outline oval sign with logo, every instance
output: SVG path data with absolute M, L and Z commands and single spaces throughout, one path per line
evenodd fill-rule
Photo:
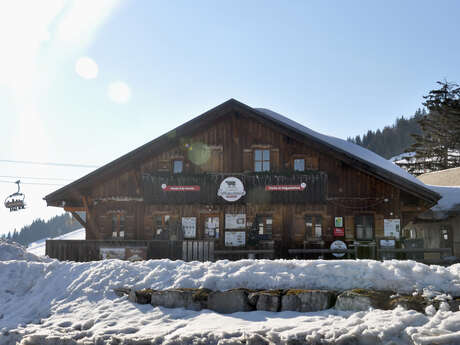
M 221 197 L 226 201 L 233 202 L 238 200 L 246 194 L 245 189 L 244 191 L 244 186 L 241 180 L 235 177 L 226 177 L 221 183 L 217 195 Z
M 331 250 L 335 250 L 337 249 L 342 250 L 346 250 L 347 248 L 347 246 L 345 242 L 339 240 L 335 240 L 337 241 L 332 242 L 330 248 Z M 344 253 L 334 253 L 332 254 L 336 257 L 342 257 L 346 254 Z

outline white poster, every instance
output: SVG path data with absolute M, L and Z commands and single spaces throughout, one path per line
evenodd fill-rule
M 225 246 L 231 246 L 236 247 L 245 245 L 245 232 L 230 231 L 226 231 L 225 234 Z
M 387 237 L 394 237 L 399 240 L 400 234 L 400 219 L 384 219 L 384 236 Z
M 207 217 L 205 221 L 205 236 L 210 238 L 214 238 L 218 239 L 219 237 L 219 217 Z
M 246 215 L 244 214 L 226 214 L 225 217 L 225 228 L 228 229 L 245 229 L 246 227 Z
M 196 217 L 182 217 L 182 226 L 184 237 L 185 238 L 187 239 L 196 237 Z

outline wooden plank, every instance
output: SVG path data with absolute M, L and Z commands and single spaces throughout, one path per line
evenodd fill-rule
M 72 215 L 86 230 L 87 226 L 87 225 L 85 221 L 75 212 L 71 212 Z
M 68 212 L 84 212 L 85 210 L 85 208 L 81 206 L 75 207 L 77 206 L 64 206 L 64 210 Z
M 199 261 L 203 261 L 205 260 L 204 257 L 204 244 L 203 242 L 205 241 L 198 241 L 198 254 L 197 258 Z
M 380 247 L 379 250 L 380 253 L 451 253 L 453 249 L 449 248 L 390 248 Z
M 187 249 L 187 261 L 193 261 L 193 241 L 187 241 L 188 248 Z
M 187 243 L 188 242 L 184 241 L 182 243 L 182 259 L 183 261 L 187 261 Z
M 350 254 L 355 252 L 354 249 L 341 250 L 321 249 L 290 249 L 288 250 L 289 254 L 323 254 L 342 253 L 350 253 Z

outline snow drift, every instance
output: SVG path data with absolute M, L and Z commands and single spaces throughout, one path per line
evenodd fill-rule
M 179 309 L 154 308 L 149 305 L 136 305 L 128 302 L 126 297 L 117 297 L 111 289 L 122 286 L 141 288 L 165 289 L 175 287 L 204 287 L 216 290 L 223 290 L 237 287 L 258 288 L 321 288 L 335 290 L 356 288 L 389 289 L 402 292 L 422 291 L 433 296 L 460 296 L 460 264 L 447 267 L 429 266 L 409 261 L 393 261 L 379 262 L 363 260 L 356 261 L 248 260 L 234 262 L 224 261 L 209 263 L 156 260 L 135 263 L 113 260 L 84 263 L 28 260 L 23 248 L 1 243 L 0 253 L 17 251 L 0 262 L 0 344 L 96 344 L 103 343 L 132 344 L 183 344 L 199 342 L 203 344 L 240 344 L 244 342 L 268 340 L 274 343 L 286 344 L 294 340 L 319 344 L 389 344 L 452 344 L 460 342 L 460 312 L 443 310 L 426 315 L 400 308 L 391 311 L 373 310 L 355 313 L 331 309 L 323 312 L 309 313 L 286 312 L 274 313 L 257 311 L 222 315 L 206 310 L 198 312 Z

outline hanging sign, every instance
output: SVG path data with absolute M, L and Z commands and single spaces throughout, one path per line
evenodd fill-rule
M 233 202 L 238 200 L 246 194 L 246 191 L 244 190 L 244 186 L 241 180 L 235 177 L 226 177 L 221 183 L 217 195 L 221 197 L 226 201 Z
M 170 185 L 162 184 L 161 187 L 163 191 L 200 191 L 200 186 L 196 185 Z
M 225 214 L 225 228 L 228 229 L 245 229 L 246 227 L 246 215 L 244 214 Z
M 345 232 L 344 228 L 334 228 L 334 236 L 338 237 L 342 237 L 345 236 Z
M 332 243 L 330 247 L 331 250 L 338 250 L 336 249 L 342 250 L 346 250 L 347 248 L 346 243 L 342 241 L 338 240 L 337 240 L 333 242 Z M 342 257 L 346 254 L 344 253 L 334 253 L 332 254 L 336 257 Z
M 301 191 L 305 190 L 306 186 L 306 183 L 302 182 L 304 183 L 302 183 L 298 185 L 269 185 L 265 186 L 265 190 L 268 191 Z
M 384 236 L 387 237 L 394 237 L 399 240 L 400 234 L 400 219 L 384 219 Z

